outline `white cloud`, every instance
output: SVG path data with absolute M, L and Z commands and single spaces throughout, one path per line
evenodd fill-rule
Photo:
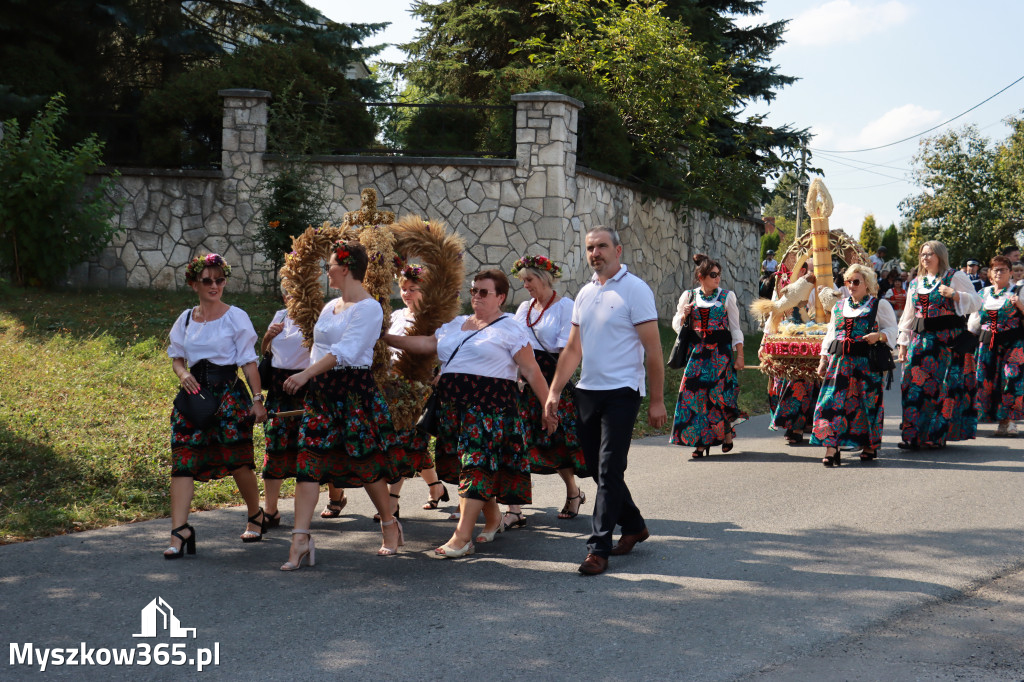
M 849 0 L 833 0 L 799 15 L 791 21 L 787 28 L 786 39 L 789 44 L 804 46 L 821 46 L 856 42 L 873 33 L 881 32 L 905 22 L 910 17 L 911 9 L 897 0 L 880 3 L 853 2 Z
M 856 144 L 860 147 L 872 147 L 887 144 L 920 132 L 941 121 L 942 111 L 930 110 L 914 104 L 907 104 L 890 110 L 877 119 L 867 124 L 858 135 Z
M 829 220 L 829 225 L 830 229 L 842 229 L 849 235 L 855 239 L 859 238 L 861 226 L 865 218 L 871 211 L 861 206 L 840 202 L 836 202 L 833 212 Z

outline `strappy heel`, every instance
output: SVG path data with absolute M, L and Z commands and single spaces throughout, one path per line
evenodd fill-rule
M 875 460 L 877 456 L 877 450 L 863 450 L 860 455 L 860 460 L 863 462 L 869 462 Z
M 348 502 L 347 496 L 344 495 L 337 501 L 329 499 L 327 504 L 320 514 L 320 517 L 326 519 L 338 518 Z
M 427 485 L 429 489 L 436 485 L 442 486 L 442 495 L 438 498 L 430 497 L 427 502 L 423 505 L 422 509 L 427 510 L 434 510 L 438 508 L 440 502 L 450 502 L 450 497 L 446 487 L 442 481 L 436 481 Z
M 503 514 L 500 525 L 501 532 L 506 532 L 512 528 L 523 527 L 528 524 L 527 523 L 525 516 L 523 512 L 517 512 L 507 511 Z M 517 520 L 511 523 L 505 523 L 505 516 L 507 515 L 515 516 Z
M 171 546 L 165 551 L 163 555 L 165 559 L 170 560 L 179 559 L 185 554 L 196 555 L 196 533 L 194 527 L 187 523 L 171 530 L 171 536 L 181 540 L 182 544 L 180 548 Z M 190 531 L 190 535 L 186 538 L 180 532 L 186 530 Z
M 261 506 L 259 511 L 252 516 L 248 517 L 248 522 L 254 524 L 260 524 L 260 532 L 253 531 L 246 529 L 241 536 L 242 543 L 252 543 L 261 541 L 264 533 L 268 531 L 268 524 L 266 514 Z
M 281 514 L 279 510 L 273 515 L 270 515 L 265 513 L 266 525 L 267 530 L 279 527 L 281 524 Z
M 710 446 L 703 448 L 699 448 L 695 450 L 691 453 L 691 458 L 694 459 L 702 458 L 708 455 L 710 450 Z
M 826 467 L 837 467 L 841 465 L 840 461 L 841 457 L 840 451 L 837 448 L 835 454 L 831 456 L 827 456 L 822 459 L 822 464 Z
M 403 546 L 404 544 L 404 533 L 400 522 L 397 517 L 388 522 L 381 522 L 382 534 L 383 537 L 383 528 L 388 527 L 397 523 L 398 525 L 398 532 L 399 534 L 397 544 L 394 548 L 387 547 L 382 541 L 382 546 L 377 552 L 377 556 L 395 556 L 398 552 L 398 547 Z
M 576 518 L 582 505 L 586 502 L 586 497 L 582 489 L 579 489 L 577 496 L 567 497 L 565 505 L 558 515 L 558 519 L 570 520 Z M 572 511 L 570 508 L 572 501 L 578 499 L 580 500 L 576 507 L 576 511 Z
M 400 504 L 396 504 L 396 508 L 392 515 L 396 518 L 400 518 Z M 373 518 L 374 522 L 381 522 L 381 517 L 379 512 L 374 514 Z M 400 499 L 400 495 L 389 493 L 391 498 Z
M 294 571 L 302 568 L 303 560 L 308 556 L 308 565 L 311 567 L 315 566 L 315 544 L 309 530 L 296 530 L 291 531 L 292 535 L 300 534 L 304 534 L 309 537 L 307 549 L 298 557 L 296 563 L 292 563 L 290 560 L 285 562 L 280 568 L 281 571 Z

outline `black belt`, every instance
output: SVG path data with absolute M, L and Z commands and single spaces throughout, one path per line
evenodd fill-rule
M 966 318 L 958 315 L 943 315 L 939 316 L 926 318 L 916 318 L 914 324 L 914 331 L 918 333 L 927 332 L 933 332 L 950 329 L 966 329 Z
M 732 336 L 731 331 L 722 329 L 703 332 L 699 330 L 691 330 L 691 342 L 696 343 L 713 344 L 719 346 L 720 351 L 727 354 L 731 354 L 732 348 Z
M 193 364 L 189 369 L 190 372 L 195 378 L 200 385 L 219 385 L 232 382 L 237 378 L 237 365 L 218 365 L 204 359 Z
M 835 338 L 831 343 L 828 349 L 828 353 L 832 355 L 841 355 L 863 357 L 867 357 L 871 355 L 873 346 L 865 341 L 855 341 L 849 342 Z
M 1008 330 L 992 332 L 991 330 L 982 330 L 980 338 L 980 343 L 982 347 L 1004 346 L 1009 345 L 1023 338 L 1024 338 L 1024 327 L 1016 327 Z

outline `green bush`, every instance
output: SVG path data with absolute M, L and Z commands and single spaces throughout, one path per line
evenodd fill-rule
M 110 223 L 119 206 L 107 196 L 113 185 L 113 177 L 97 180 L 90 177 L 102 164 L 102 143 L 93 135 L 67 149 L 59 148 L 58 130 L 67 112 L 62 94 L 52 98 L 23 132 L 16 119 L 5 121 L 0 142 L 0 266 L 10 274 L 14 283 L 21 286 L 53 284 L 65 276 L 69 268 L 99 253 L 120 229 Z
M 761 261 L 764 261 L 767 257 L 767 250 L 774 250 L 778 256 L 780 241 L 780 235 L 777 233 L 767 234 L 763 235 L 761 239 L 760 254 Z

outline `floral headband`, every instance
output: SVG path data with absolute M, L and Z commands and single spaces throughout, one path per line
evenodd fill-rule
M 415 264 L 409 264 L 402 269 L 400 275 L 401 278 L 418 284 L 422 280 L 425 270 L 423 266 Z
M 351 267 L 353 262 L 351 253 L 344 242 L 336 242 L 333 247 L 333 253 L 339 266 Z
M 514 276 L 518 276 L 522 269 L 529 268 L 548 272 L 555 279 L 561 278 L 562 274 L 562 269 L 549 259 L 543 256 L 525 256 L 514 263 L 510 272 Z
M 227 263 L 223 257 L 218 254 L 212 253 L 201 256 L 198 256 L 191 260 L 187 266 L 185 276 L 187 282 L 194 282 L 198 280 L 203 270 L 208 267 L 221 267 L 224 277 L 230 277 L 231 271 L 231 266 Z

